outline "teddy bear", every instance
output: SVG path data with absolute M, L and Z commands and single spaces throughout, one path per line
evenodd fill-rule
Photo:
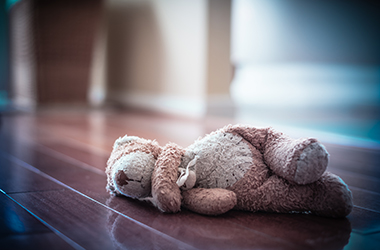
M 236 124 L 226 126 L 199 139 L 185 149 L 171 142 L 162 147 L 155 141 L 127 135 L 116 140 L 106 166 L 107 184 L 106 188 L 111 194 L 122 195 L 136 199 L 149 201 L 161 211 L 167 213 L 175 213 L 180 211 L 182 207 L 197 213 L 207 215 L 219 215 L 233 209 L 255 212 L 259 211 L 283 213 L 307 213 L 330 217 L 346 217 L 353 208 L 352 194 L 342 179 L 326 170 L 329 160 L 329 155 L 325 148 L 317 139 L 311 138 L 294 139 L 272 128 L 256 128 L 252 126 Z

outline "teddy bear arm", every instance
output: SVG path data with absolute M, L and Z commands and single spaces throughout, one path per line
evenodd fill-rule
M 289 181 L 304 185 L 312 183 L 318 180 L 326 170 L 329 159 L 329 155 L 323 145 L 318 142 L 316 138 L 309 138 L 293 139 L 286 135 L 271 128 L 269 128 L 264 150 L 264 159 L 268 166 L 273 172 Z
M 209 189 L 201 188 L 196 188 L 184 191 L 183 192 L 183 199 L 182 206 L 190 210 L 201 214 L 210 215 L 217 215 L 222 214 L 234 208 L 237 203 L 237 199 L 236 194 L 232 191 L 224 189 L 218 188 Z
M 233 126 L 227 126 L 225 129 L 226 132 L 230 132 L 238 134 L 251 144 L 262 153 L 265 163 L 273 172 L 289 181 L 299 184 L 308 184 L 314 182 L 319 179 L 326 169 L 328 164 L 329 156 L 325 148 L 314 138 L 298 139 L 293 139 L 286 135 L 271 128 L 255 128 L 250 126 L 237 125 Z
M 185 151 L 178 146 L 172 143 L 164 146 L 162 153 L 158 156 L 152 176 L 152 191 L 153 203 L 163 212 L 174 213 L 180 211 L 181 203 L 182 196 L 179 188 L 176 182 L 178 177 L 178 167 L 180 164 L 182 156 Z

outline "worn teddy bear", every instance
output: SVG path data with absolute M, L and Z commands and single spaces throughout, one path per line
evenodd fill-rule
M 110 157 L 107 163 L 107 189 L 112 193 L 142 200 L 149 200 L 162 211 L 171 213 L 180 211 L 181 206 L 198 213 L 210 215 L 218 215 L 234 209 L 253 211 L 282 212 L 306 212 L 324 216 L 337 217 L 347 216 L 351 211 L 353 206 L 351 193 L 344 182 L 338 176 L 325 171 L 328 164 L 329 155 L 323 146 L 317 140 L 312 138 L 295 140 L 271 128 L 255 128 L 250 126 L 234 125 L 229 125 L 196 141 L 185 150 L 172 142 L 161 148 L 156 141 L 142 139 L 134 136 L 125 136 L 116 140 Z

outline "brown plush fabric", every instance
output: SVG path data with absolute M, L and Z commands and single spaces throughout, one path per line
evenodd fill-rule
M 295 140 L 280 132 L 278 132 L 271 128 L 266 128 L 258 129 L 250 126 L 234 125 L 235 126 L 229 125 L 222 129 L 226 131 L 239 134 L 263 154 L 265 164 L 276 174 L 292 182 L 299 184 L 308 184 L 314 182 L 323 174 L 327 167 L 328 163 L 328 155 L 326 151 L 319 144 L 317 140 L 313 138 L 301 139 Z M 310 159 L 310 164 L 315 164 L 309 167 L 305 170 L 298 169 L 300 156 L 307 147 L 320 147 L 319 151 L 322 151 L 316 160 Z
M 119 145 L 115 145 L 113 150 L 107 162 L 106 172 L 107 178 L 107 185 L 106 189 L 117 194 L 119 194 L 114 185 L 111 174 L 113 166 L 114 166 L 115 162 L 119 160 L 122 156 L 127 155 L 134 152 L 140 151 L 149 154 L 153 154 L 154 158 L 158 157 L 162 150 L 156 141 L 148 140 L 139 138 L 126 143 Z
M 159 156 L 156 162 L 154 171 L 152 177 L 152 189 L 153 203 L 156 204 L 159 209 L 164 212 L 176 212 L 180 211 L 181 203 L 181 193 L 179 188 L 176 183 L 178 176 L 178 166 L 180 165 L 182 156 L 184 155 L 184 150 L 177 145 L 173 143 L 169 143 L 163 148 L 163 152 Z
M 251 126 L 237 125 L 228 125 L 221 129 L 221 130 L 225 132 L 234 133 L 238 134 L 251 144 L 262 153 L 264 153 L 266 143 L 268 134 L 269 129 L 271 128 L 255 128 Z
M 352 211 L 353 207 L 353 199 L 352 194 L 345 183 L 338 176 L 328 172 L 325 172 L 319 180 L 311 184 L 309 184 L 314 191 L 312 204 L 310 206 L 310 210 L 314 212 L 315 214 L 323 216 L 341 217 L 345 217 Z
M 183 206 L 186 208 L 198 213 L 209 215 L 217 215 L 222 214 L 234 208 L 237 202 L 237 198 L 235 193 L 231 191 L 224 189 L 216 188 L 212 189 L 197 188 L 186 191 L 183 191 Z
M 268 179 L 271 175 L 270 169 L 264 164 L 262 155 L 258 151 L 257 149 L 252 149 L 255 157 L 254 162 L 251 168 L 244 176 L 244 177 L 234 184 L 232 187 L 228 188 L 228 190 L 232 191 L 236 194 L 237 198 L 237 203 L 235 208 L 241 210 L 246 210 L 246 204 L 250 204 L 253 197 L 251 196 L 250 192 L 257 189 L 263 185 Z
M 266 143 L 264 153 L 264 157 L 267 165 L 278 175 L 290 181 L 295 182 L 299 184 L 309 184 L 307 183 L 299 183 L 296 178 L 297 168 L 297 161 L 300 157 L 303 150 L 312 144 L 317 142 L 315 138 L 299 139 L 295 140 L 287 136 L 282 133 L 278 132 L 273 129 L 269 129 Z M 312 174 L 314 173 L 313 169 L 319 170 L 321 168 L 323 169 L 315 179 L 311 178 L 309 183 L 313 182 L 318 179 L 325 170 L 327 166 L 328 161 L 327 157 L 324 162 L 325 166 L 317 166 L 310 168 L 308 173 Z
M 246 192 L 240 192 L 240 195 L 236 209 L 252 211 L 261 211 L 287 213 L 290 212 L 311 212 L 317 215 L 335 217 L 345 217 L 352 211 L 352 197 L 351 193 L 347 188 L 344 183 L 337 179 L 340 178 L 328 172 L 325 172 L 320 180 L 311 184 L 303 185 L 292 184 L 282 178 L 275 175 L 271 176 L 264 184 L 257 189 L 246 190 Z

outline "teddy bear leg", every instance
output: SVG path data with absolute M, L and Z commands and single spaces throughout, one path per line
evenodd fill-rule
M 276 175 L 271 176 L 262 186 L 245 194 L 242 196 L 238 194 L 238 201 L 237 208 L 242 210 L 276 212 L 282 213 L 297 212 L 307 212 L 322 216 L 333 217 L 346 217 L 351 211 L 353 206 L 351 193 L 344 182 L 338 177 L 330 173 L 325 172 L 318 181 L 307 185 L 300 185 L 294 184 Z
M 319 180 L 314 183 L 310 184 L 314 191 L 314 200 L 312 208 L 315 214 L 323 216 L 341 217 L 345 217 L 352 211 L 353 207 L 353 198 L 351 192 L 341 178 L 329 172 L 325 172 Z
M 209 189 L 199 188 L 196 188 L 184 191 L 183 192 L 183 199 L 182 206 L 190 210 L 201 214 L 210 215 L 217 215 L 222 214 L 234 208 L 237 202 L 236 194 L 232 191 L 224 189 L 218 188 Z

